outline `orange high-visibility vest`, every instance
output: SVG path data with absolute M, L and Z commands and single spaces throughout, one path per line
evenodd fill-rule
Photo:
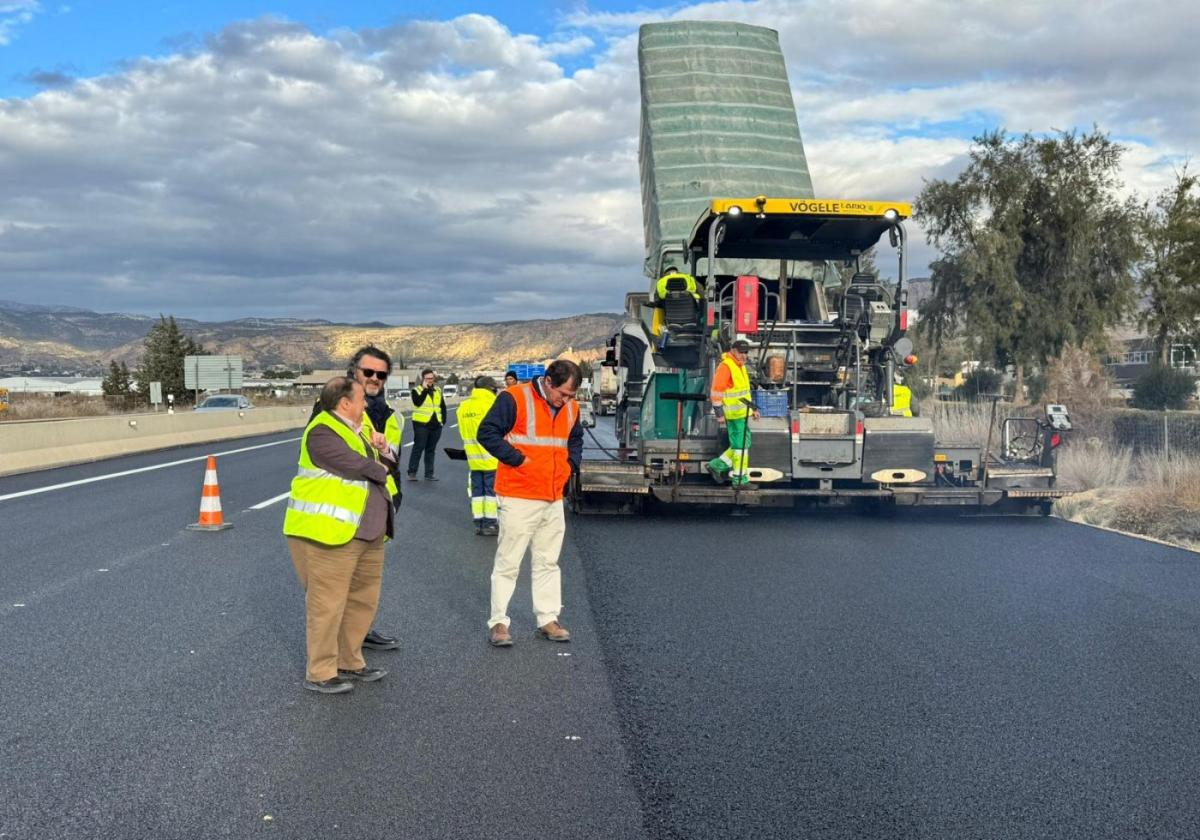
M 578 418 L 578 407 L 574 400 L 568 400 L 555 416 L 546 400 L 536 393 L 532 383 L 522 383 L 505 390 L 516 402 L 516 419 L 505 440 L 525 455 L 526 461 L 519 467 L 511 467 L 500 461 L 497 470 L 495 485 L 497 495 L 544 501 L 556 501 L 562 498 L 564 487 L 571 473 L 568 457 L 569 436 Z

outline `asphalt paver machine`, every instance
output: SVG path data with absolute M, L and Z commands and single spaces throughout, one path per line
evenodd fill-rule
M 640 166 L 648 291 L 626 294 L 624 323 L 612 340 L 605 363 L 617 370 L 616 447 L 599 458 L 587 458 L 571 484 L 576 511 L 639 511 L 649 504 L 795 505 L 859 502 L 1045 512 L 1056 497 L 1055 450 L 1070 421 L 1060 405 L 1040 418 L 1006 421 L 994 444 L 936 442 L 931 420 L 894 414 L 893 376 L 911 354 L 905 300 L 906 203 L 815 199 L 777 32 L 733 22 L 675 21 L 642 26 L 638 46 L 641 98 Z M 761 418 L 751 421 L 750 476 L 756 490 L 716 484 L 702 466 L 727 446 L 708 404 L 709 387 L 723 352 L 739 338 L 750 342 L 749 372 Z M 882 282 L 871 264 L 895 256 L 896 281 Z M 696 295 L 679 278 L 657 283 L 672 270 L 695 278 Z
M 993 443 L 937 441 L 930 418 L 899 415 L 894 408 L 894 375 L 915 360 L 907 335 L 905 228 L 909 205 L 891 202 L 759 197 L 713 199 L 679 252 L 664 251 L 662 261 L 696 279 L 699 298 L 683 287 L 626 295 L 626 321 L 612 340 L 605 363 L 616 368 L 620 385 L 616 426 L 617 447 L 606 458 L 586 458 L 572 488 L 572 503 L 579 512 L 637 512 L 651 502 L 667 505 L 787 506 L 842 503 L 936 506 L 1009 513 L 1044 513 L 1065 491 L 1057 486 L 1055 454 L 1071 422 L 1064 406 L 1051 406 L 1044 417 L 1005 419 Z M 715 482 L 703 466 L 727 446 L 708 401 L 712 379 L 724 352 L 738 339 L 750 342 L 748 370 L 760 418 L 751 420 L 750 490 Z M 890 247 L 896 257 L 896 283 L 883 283 L 874 272 L 860 271 L 866 253 Z M 756 273 L 722 273 L 738 265 L 756 267 Z

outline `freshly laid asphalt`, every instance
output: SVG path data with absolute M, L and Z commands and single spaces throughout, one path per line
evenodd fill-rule
M 390 544 L 378 628 L 403 637 L 399 653 L 368 652 L 390 675 L 343 697 L 302 691 L 303 603 L 280 532 L 283 502 L 252 508 L 286 491 L 295 467 L 295 433 L 175 450 L 0 480 L 0 838 L 404 837 L 739 838 L 1196 838 L 1200 830 L 1200 556 L 1059 521 L 813 515 L 570 517 L 563 559 L 568 646 L 534 639 L 526 573 L 512 606 L 516 647 L 497 651 L 484 643 L 492 540 L 471 534 L 463 465 L 439 458 L 440 483 L 407 482 L 398 540 Z M 203 460 L 27 495 L 29 490 L 205 455 L 216 450 L 228 532 L 187 532 L 198 511 Z

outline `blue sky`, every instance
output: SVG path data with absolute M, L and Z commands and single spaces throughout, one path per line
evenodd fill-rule
M 1200 15 L 1180 15 L 1177 0 L 1108 0 L 1102 11 L 1070 0 L 907 0 L 903 7 L 879 0 L 725 0 L 695 3 L 448 0 L 397 4 L 210 0 L 156 5 L 122 0 L 0 0 L 0 299 L 214 320 L 258 315 L 413 323 L 488 321 L 618 310 L 625 292 L 644 286 L 636 36 L 641 22 L 673 19 L 732 20 L 776 29 L 786 59 L 812 181 L 819 196 L 911 201 L 929 179 L 952 177 L 964 166 L 974 134 L 1000 127 L 1016 133 L 1099 126 L 1126 145 L 1122 174 L 1128 192 L 1147 199 L 1172 181 L 1176 166 L 1200 153 L 1200 116 L 1193 84 L 1200 75 Z M 914 226 L 910 264 L 919 276 L 934 255 Z
M 446 20 L 472 12 L 501 19 L 512 31 L 549 36 L 568 13 L 585 9 L 596 12 L 632 12 L 646 5 L 618 0 L 594 0 L 585 4 L 568 0 L 527 0 L 523 2 L 498 2 L 494 0 L 449 0 L 393 3 L 304 0 L 253 2 L 246 0 L 202 0 L 160 3 L 129 0 L 38 0 L 30 22 L 13 26 L 10 44 L 0 49 L 0 97 L 29 96 L 41 88 L 29 80 L 35 72 L 55 72 L 73 76 L 93 76 L 112 72 L 134 57 L 167 55 L 183 44 L 194 44 L 232 22 L 271 15 L 304 24 L 318 34 L 342 28 L 354 29 L 383 27 L 407 20 Z M 7 0 L 0 0 L 0 10 L 4 10 Z

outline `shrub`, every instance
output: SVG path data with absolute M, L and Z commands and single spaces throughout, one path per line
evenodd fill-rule
M 1026 395 L 1029 402 L 1035 404 L 1040 403 L 1048 387 L 1048 380 L 1045 373 L 1039 372 L 1025 376 L 1024 382 L 1027 393 Z
M 1155 365 L 1135 382 L 1132 403 L 1134 407 L 1148 410 L 1183 409 L 1188 401 L 1195 393 L 1196 381 L 1193 376 L 1185 372 L 1161 365 Z
M 969 401 L 978 401 L 986 398 L 991 395 L 1000 394 L 1001 380 L 1001 375 L 996 371 L 984 368 L 977 368 L 969 373 L 962 384 L 955 389 L 956 395 Z

